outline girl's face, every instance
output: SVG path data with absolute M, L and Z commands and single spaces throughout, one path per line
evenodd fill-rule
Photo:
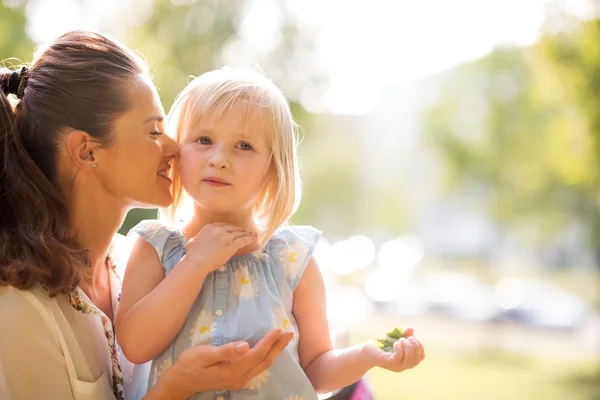
M 170 188 L 171 182 L 167 176 L 170 162 L 177 153 L 177 144 L 165 134 L 163 124 L 164 112 L 154 85 L 148 80 L 143 79 L 132 89 L 129 95 L 134 99 L 132 108 L 126 113 L 116 120 L 114 127 L 114 142 L 106 151 L 103 161 L 98 163 L 97 172 L 106 190 L 114 196 L 124 200 L 129 206 L 168 206 L 172 199 Z
M 258 197 L 269 177 L 271 152 L 267 137 L 265 120 L 256 112 L 246 113 L 246 107 L 242 105 L 233 107 L 220 116 L 210 115 L 203 116 L 196 125 L 184 127 L 180 142 L 180 172 L 182 186 L 195 202 L 195 206 L 210 214 L 229 216 L 233 215 L 244 216 L 251 214 Z

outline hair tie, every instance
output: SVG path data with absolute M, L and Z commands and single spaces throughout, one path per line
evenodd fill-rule
M 27 83 L 28 77 L 28 68 L 24 66 L 21 69 L 19 76 L 19 83 L 16 94 L 17 98 L 20 99 L 23 97 L 24 91 Z
M 28 68 L 23 66 L 19 72 L 14 71 L 9 75 L 8 84 L 6 90 L 6 94 L 14 94 L 17 98 L 21 99 L 23 96 L 27 81 L 27 76 Z

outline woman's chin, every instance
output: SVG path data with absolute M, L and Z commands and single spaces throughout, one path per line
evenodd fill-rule
M 163 193 L 156 193 L 152 196 L 148 196 L 148 198 L 144 199 L 139 199 L 136 203 L 134 207 L 139 208 L 164 208 L 170 206 L 173 200 L 172 196 L 170 192 L 166 193 L 162 192 Z
M 167 207 L 171 205 L 173 200 L 172 194 L 170 192 L 166 194 L 162 194 L 155 204 L 156 207 L 158 207 L 162 208 Z

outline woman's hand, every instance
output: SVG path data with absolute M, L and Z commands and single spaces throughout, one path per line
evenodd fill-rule
M 162 375 L 157 383 L 146 396 L 145 400 L 158 399 L 186 399 L 199 392 L 221 390 L 238 390 L 242 388 L 253 378 L 268 368 L 293 338 L 293 332 L 283 332 L 279 329 L 271 331 L 251 349 L 246 342 L 233 342 L 221 346 L 199 345 L 185 350 L 174 365 Z

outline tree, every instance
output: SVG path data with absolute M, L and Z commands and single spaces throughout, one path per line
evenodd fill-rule
M 488 205 L 491 213 L 500 223 L 517 231 L 523 226 L 537 225 L 536 235 L 526 237 L 537 244 L 545 243 L 567 226 L 575 224 L 583 228 L 590 238 L 590 247 L 600 262 L 600 216 L 598 212 L 598 158 L 600 154 L 600 49 L 595 45 L 600 38 L 600 21 L 580 22 L 576 28 L 559 34 L 546 33 L 539 44 L 528 48 L 500 48 L 481 60 L 462 66 L 443 77 L 444 84 L 439 98 L 427 113 L 425 135 L 440 153 L 445 164 L 452 187 L 466 187 Z
M 539 53 L 544 61 L 545 74 L 541 74 L 540 96 L 551 109 L 548 127 L 551 137 L 551 149 L 556 158 L 551 167 L 566 189 L 570 190 L 569 202 L 564 202 L 565 210 L 580 220 L 586 227 L 589 234 L 591 248 L 600 267 L 600 106 L 600 48 L 596 45 L 600 39 L 600 18 L 579 24 L 574 30 L 556 35 L 546 35 L 538 46 Z
M 25 5 L 25 1 L 0 1 L 0 59 L 2 59 L 4 66 L 8 67 L 30 61 L 34 47 L 33 43 L 26 33 L 26 26 Z

